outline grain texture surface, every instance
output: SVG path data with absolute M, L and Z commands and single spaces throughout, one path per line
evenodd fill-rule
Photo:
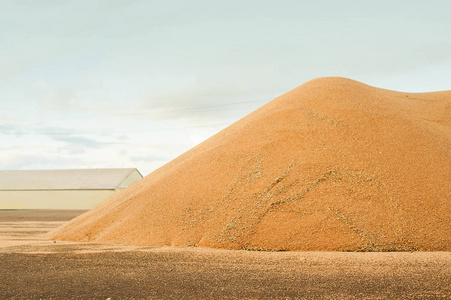
M 149 246 L 193 246 L 230 249 L 319 251 L 451 251 L 451 130 L 451 91 L 424 93 L 403 93 L 376 88 L 345 78 L 319 78 L 306 83 L 279 97 L 185 153 L 99 206 L 52 232 L 52 239 Z

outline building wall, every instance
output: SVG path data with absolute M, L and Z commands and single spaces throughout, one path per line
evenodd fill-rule
M 93 208 L 100 203 L 115 194 L 116 190 L 34 190 L 28 191 L 20 190 L 4 191 L 0 191 L 0 209 L 89 209 Z

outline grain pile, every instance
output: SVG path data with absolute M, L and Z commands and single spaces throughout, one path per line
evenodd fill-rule
M 321 78 L 306 83 L 272 101 L 164 166 L 96 208 L 78 217 L 52 233 L 52 239 L 157 246 L 163 245 L 265 250 L 325 250 L 368 251 L 451 250 L 451 91 L 428 93 L 402 93 L 372 87 L 345 78 Z

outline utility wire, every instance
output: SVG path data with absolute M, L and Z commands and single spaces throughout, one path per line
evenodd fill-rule
M 218 123 L 214 124 L 197 125 L 180 127 L 137 130 L 115 131 L 96 131 L 74 132 L 56 132 L 52 131 L 42 132 L 37 131 L 35 132 L 0 132 L 0 135 L 48 135 L 52 136 L 67 135 L 79 135 L 102 134 L 115 134 L 134 133 L 153 132 L 157 132 L 175 130 L 180 130 L 194 128 L 203 128 L 230 125 L 230 123 Z M 231 106 L 250 103 L 262 102 L 262 100 L 252 100 L 248 101 L 245 101 L 212 105 L 198 106 L 186 108 L 174 108 L 172 109 L 164 108 L 164 112 L 178 112 L 191 111 L 215 108 Z M 119 113 L 113 113 L 113 115 L 127 116 L 130 115 L 141 115 L 154 113 L 156 111 L 141 111 L 143 112 Z M 74 118 L 45 118 L 48 119 L 62 119 L 66 120 L 81 119 L 86 119 L 86 117 Z
M 193 128 L 214 127 L 228 125 L 231 123 L 217 123 L 215 124 L 197 125 L 180 127 L 164 128 L 153 129 L 139 130 L 113 131 L 103 131 L 69 132 L 0 132 L 1 135 L 48 135 L 52 136 L 63 135 L 76 135 L 99 134 L 115 134 L 134 133 L 153 132 L 157 132 L 175 130 L 180 130 Z
M 245 101 L 229 103 L 217 104 L 208 105 L 200 106 L 196 106 L 183 108 L 171 107 L 165 107 L 145 108 L 141 111 L 133 112 L 105 112 L 106 115 L 118 116 L 139 115 L 149 115 L 157 113 L 161 111 L 166 113 L 177 112 L 187 112 L 200 110 L 209 111 L 217 111 L 213 108 L 218 108 L 232 106 L 236 106 L 244 104 L 263 102 L 265 100 L 251 100 L 249 101 Z M 67 120 L 76 120 L 85 119 L 86 117 L 81 116 L 79 117 L 46 117 L 46 119 L 51 120 L 58 120 L 62 119 Z M 236 109 L 231 108 L 223 111 L 231 111 Z M 122 110 L 126 110 L 125 108 Z

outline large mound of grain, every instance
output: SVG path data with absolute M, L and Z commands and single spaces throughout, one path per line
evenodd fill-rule
M 343 78 L 321 78 L 309 82 L 277 98 L 174 160 L 95 209 L 73 220 L 53 233 L 52 239 L 158 246 L 164 245 L 209 247 L 235 249 L 284 250 L 354 250 L 373 251 L 396 250 L 451 250 L 451 91 L 413 94 L 384 90 Z

